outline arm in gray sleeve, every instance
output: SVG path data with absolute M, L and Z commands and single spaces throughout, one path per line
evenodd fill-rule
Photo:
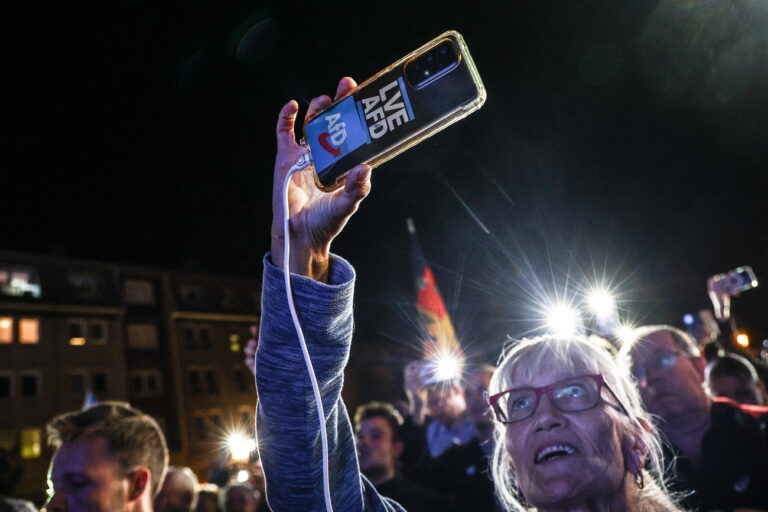
M 267 254 L 264 261 L 261 328 L 255 366 L 256 382 L 259 399 L 257 418 L 259 450 L 265 476 L 268 503 L 275 512 L 290 511 L 325 511 L 322 481 L 322 458 L 320 432 L 313 392 L 286 299 L 283 272 L 272 264 Z M 296 275 L 291 276 L 295 302 L 322 396 L 329 441 L 331 493 L 334 511 L 403 511 L 399 504 L 380 496 L 359 471 L 350 421 L 342 400 L 343 370 L 348 360 L 353 328 L 353 292 L 355 276 L 354 270 L 345 260 L 334 256 L 331 262 L 329 285 Z

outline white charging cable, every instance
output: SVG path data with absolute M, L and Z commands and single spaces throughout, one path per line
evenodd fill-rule
M 322 468 L 324 495 L 327 512 L 333 512 L 330 490 L 329 469 L 329 453 L 327 429 L 322 399 L 311 359 L 307 347 L 304 335 L 296 310 L 293 298 L 290 276 L 290 212 L 288 200 L 289 185 L 293 174 L 308 167 L 311 162 L 309 155 L 306 149 L 302 147 L 295 163 L 287 173 L 283 187 L 283 203 L 284 215 L 283 219 L 284 235 L 284 257 L 283 266 L 286 294 L 289 307 L 312 386 L 317 408 L 317 412 L 320 426 L 322 451 Z

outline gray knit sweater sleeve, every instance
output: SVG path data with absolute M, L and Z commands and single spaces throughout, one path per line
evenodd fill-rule
M 259 397 L 257 420 L 259 450 L 265 476 L 268 502 L 274 512 L 324 511 L 320 430 L 310 381 L 286 300 L 283 272 L 272 264 L 268 254 L 264 260 L 261 328 L 255 366 L 256 382 Z M 350 421 L 341 397 L 344 367 L 348 360 L 353 328 L 353 293 L 355 274 L 350 264 L 341 258 L 332 256 L 329 284 L 323 284 L 302 276 L 292 275 L 291 279 L 296 305 L 323 399 L 330 452 L 331 496 L 335 512 L 360 511 L 403 511 L 398 504 L 379 495 L 359 471 Z

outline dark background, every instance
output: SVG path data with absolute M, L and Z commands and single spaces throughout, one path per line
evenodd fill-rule
M 312 96 L 333 91 L 341 75 L 363 79 L 449 28 L 464 34 L 486 85 L 489 99 L 482 110 L 373 172 L 374 191 L 333 248 L 358 268 L 358 342 L 381 341 L 412 347 L 417 334 L 405 217 L 412 216 L 462 341 L 479 358 L 493 359 L 505 338 L 535 332 L 541 321 L 540 305 L 554 299 L 575 300 L 596 281 L 614 287 L 627 321 L 680 324 L 682 314 L 708 306 L 705 277 L 748 263 L 761 278 L 767 274 L 768 7 L 761 1 L 562 0 L 459 2 L 58 2 L 42 7 L 26 2 L 4 3 L 0 15 L 3 122 L 0 249 L 258 277 L 268 243 L 274 126 L 279 107 L 293 97 L 305 107 Z M 768 336 L 768 293 L 763 285 L 736 300 L 739 321 L 757 343 Z

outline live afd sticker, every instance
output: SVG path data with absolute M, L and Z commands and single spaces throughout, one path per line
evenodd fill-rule
M 363 98 L 356 103 L 351 95 L 309 123 L 305 128 L 307 138 L 313 150 L 312 155 L 316 168 L 319 172 L 364 144 L 368 144 L 414 119 L 413 113 L 402 78 L 398 78 L 380 88 L 377 94 Z

